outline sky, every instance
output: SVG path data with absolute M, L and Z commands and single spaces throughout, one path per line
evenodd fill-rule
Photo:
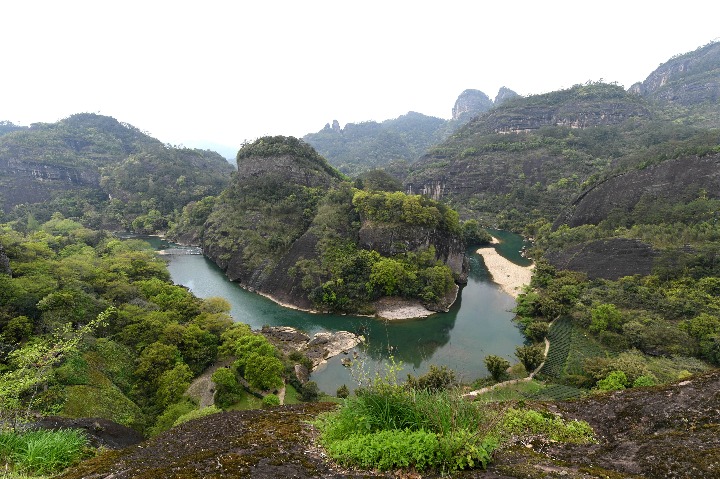
M 598 2 L 534 0 L 497 1 L 311 0 L 161 1 L 0 0 L 0 119 L 22 125 L 56 121 L 82 111 L 103 114 L 131 124 L 168 144 L 216 149 L 230 158 L 242 143 L 267 135 L 301 136 L 321 129 L 335 119 L 342 124 L 394 118 L 411 111 L 447 119 L 459 94 L 466 89 L 479 89 L 493 99 L 503 85 L 522 95 L 539 94 L 601 79 L 628 87 L 644 79 L 664 61 L 720 39 L 720 5 L 706 0 L 664 1 L 605 0 Z

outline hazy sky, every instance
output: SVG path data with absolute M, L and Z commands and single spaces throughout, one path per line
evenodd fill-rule
M 395 118 L 411 110 L 448 119 L 457 96 L 465 89 L 480 89 L 493 98 L 504 85 L 523 95 L 542 93 L 602 79 L 629 87 L 674 55 L 691 51 L 720 37 L 720 5 L 706 0 L 675 2 L 630 0 L 576 1 L 482 1 L 310 0 L 198 1 L 63 1 L 0 0 L 0 119 L 24 125 L 39 121 L 52 122 L 78 112 L 102 113 L 132 124 L 167 143 L 191 146 L 214 143 L 227 146 L 228 157 L 244 141 L 271 134 L 302 136 L 318 130 L 335 118 L 342 123 Z

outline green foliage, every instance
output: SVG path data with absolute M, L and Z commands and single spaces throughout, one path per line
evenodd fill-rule
M 241 387 L 233 371 L 228 368 L 219 368 L 212 374 L 212 379 L 215 384 L 215 390 L 214 401 L 217 406 L 224 409 L 232 405 L 239 399 L 241 392 Z
M 648 376 L 642 375 L 644 376 L 640 376 L 633 381 L 632 386 L 633 388 L 638 387 L 645 387 L 654 386 L 657 384 L 657 380 L 652 376 Z
M 543 341 L 546 337 L 549 331 L 549 324 L 545 322 L 539 321 L 534 321 L 528 324 L 524 330 L 524 333 L 527 338 L 534 342 L 539 342 Z
M 516 347 L 515 354 L 518 359 L 523 365 L 528 373 L 532 372 L 544 361 L 544 351 L 541 345 L 525 345 Z
M 486 231 L 480 228 L 479 223 L 474 219 L 470 219 L 461 223 L 462 232 L 462 236 L 464 241 L 467 246 L 472 246 L 488 244 L 492 241 L 492 236 Z
M 417 431 L 403 430 L 386 430 L 371 434 L 359 434 L 350 436 L 346 439 L 335 441 L 328 444 L 327 449 L 330 456 L 342 464 L 382 470 L 413 467 L 419 471 L 436 465 L 436 456 L 439 452 L 439 444 L 436 434 L 421 430 Z
M 298 397 L 301 401 L 306 402 L 314 402 L 318 400 L 320 395 L 320 391 L 318 385 L 313 381 L 309 381 L 303 384 Z
M 352 203 L 358 210 L 363 220 L 388 223 L 397 223 L 447 231 L 459 234 L 461 230 L 458 216 L 456 212 L 444 204 L 420 195 L 407 195 L 401 192 L 392 193 L 376 191 L 372 192 L 358 191 L 353 197 Z
M 263 407 L 271 407 L 278 406 L 280 405 L 280 401 L 279 397 L 275 394 L 268 394 L 263 397 L 262 401 Z
M 629 384 L 627 377 L 623 371 L 612 371 L 604 378 L 598 381 L 597 386 L 598 390 L 603 391 L 613 391 L 625 389 Z
M 494 355 L 489 355 L 484 358 L 484 362 L 487 369 L 491 376 L 494 381 L 499 381 L 503 379 L 507 374 L 507 370 L 510 366 L 510 362 L 504 358 Z
M 63 429 L 55 431 L 43 430 L 19 432 L 15 431 L 0 431 L 0 460 L 12 467 L 13 472 L 40 475 L 58 473 L 83 458 L 90 443 L 82 430 Z
M 619 330 L 622 321 L 622 317 L 620 312 L 614 304 L 601 304 L 592 309 L 591 314 L 591 323 L 589 327 L 590 331 L 597 333 L 608 330 Z
M 412 375 L 408 375 L 406 383 L 407 387 L 417 390 L 426 390 L 432 392 L 437 392 L 457 386 L 458 384 L 454 371 L 445 366 L 439 367 L 435 365 L 430 365 L 429 370 L 426 374 L 416 378 Z
M 343 399 L 345 399 L 349 397 L 350 393 L 348 386 L 344 384 L 339 387 L 338 388 L 336 392 L 336 397 Z
M 270 390 L 280 388 L 283 383 L 282 375 L 284 371 L 283 363 L 279 359 L 274 356 L 263 355 L 256 353 L 252 353 L 248 358 L 245 368 L 244 376 L 252 387 L 261 390 Z
M 195 409 L 184 414 L 177 418 L 177 420 L 173 423 L 173 427 L 174 427 L 189 421 L 221 412 L 223 412 L 215 406 L 213 405 L 198 409 Z
M 567 421 L 554 414 L 530 409 L 521 409 L 509 408 L 503 417 L 500 429 L 504 435 L 521 435 L 530 436 L 539 435 L 554 441 L 577 444 L 589 443 L 594 441 L 594 432 L 587 422 L 575 420 Z
M 188 400 L 185 400 L 180 402 L 169 405 L 158 417 L 154 425 L 150 428 L 148 432 L 151 437 L 155 436 L 173 427 L 178 422 L 180 418 L 184 417 L 194 411 L 197 411 L 196 406 L 194 403 Z

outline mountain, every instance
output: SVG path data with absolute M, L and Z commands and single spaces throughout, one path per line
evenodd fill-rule
M 452 110 L 452 120 L 446 120 L 428 116 L 415 112 L 410 112 L 395 119 L 386 120 L 380 123 L 371 121 L 356 124 L 350 123 L 341 128 L 336 119 L 332 125 L 328 124 L 319 132 L 305 135 L 302 139 L 311 145 L 335 167 L 345 174 L 356 175 L 374 168 L 383 168 L 398 177 L 406 174 L 407 165 L 411 164 L 419 158 L 432 146 L 444 140 L 455 130 L 477 115 L 487 111 L 494 106 L 518 94 L 503 86 L 494 102 L 484 93 L 478 90 L 465 90 L 458 98 Z
M 106 116 L 85 113 L 73 115 L 56 123 L 36 123 L 27 128 L 14 128 L 0 137 L 0 203 L 7 218 L 24 218 L 30 213 L 40 220 L 47 220 L 53 212 L 59 212 L 68 217 L 82 218 L 88 225 L 132 228 L 134 220 L 138 230 L 153 231 L 166 228 L 169 217 L 188 203 L 220 192 L 228 182 L 233 168 L 221 156 L 214 152 L 171 147 L 149 136 L 133 126 Z
M 407 192 L 422 194 L 452 202 L 463 216 L 477 218 L 486 224 L 509 228 L 518 228 L 541 217 L 554 218 L 567 203 L 581 191 L 581 185 L 590 177 L 607 169 L 614 159 L 632 150 L 642 129 L 653 117 L 652 108 L 644 98 L 626 92 L 619 86 L 600 83 L 589 83 L 564 90 L 536 96 L 510 98 L 487 112 L 476 117 L 413 164 L 405 181 Z
M 372 303 L 382 296 L 404 296 L 420 300 L 430 307 L 443 308 L 455 299 L 446 299 L 447 294 L 456 290 L 454 280 L 464 281 L 467 276 L 467 267 L 457 214 L 442 204 L 417 196 L 408 196 L 401 192 L 369 191 L 355 188 L 307 143 L 292 137 L 264 137 L 240 149 L 237 156 L 238 172 L 231 185 L 218 197 L 202 226 L 203 252 L 224 270 L 229 278 L 247 288 L 301 308 L 353 312 L 373 312 Z

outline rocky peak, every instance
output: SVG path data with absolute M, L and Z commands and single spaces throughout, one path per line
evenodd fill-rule
M 499 105 L 510 99 L 521 96 L 519 94 L 512 90 L 504 86 L 499 89 L 498 93 L 495 98 L 494 103 L 495 106 Z
M 691 52 L 674 57 L 660 66 L 641 83 L 637 83 L 630 87 L 629 92 L 644 96 L 689 106 L 708 102 L 715 103 L 720 97 L 720 42 L 714 42 Z
M 462 92 L 457 99 L 452 110 L 452 120 L 467 120 L 479 114 L 487 111 L 493 106 L 493 102 L 486 94 L 481 91 L 472 89 L 469 89 Z

